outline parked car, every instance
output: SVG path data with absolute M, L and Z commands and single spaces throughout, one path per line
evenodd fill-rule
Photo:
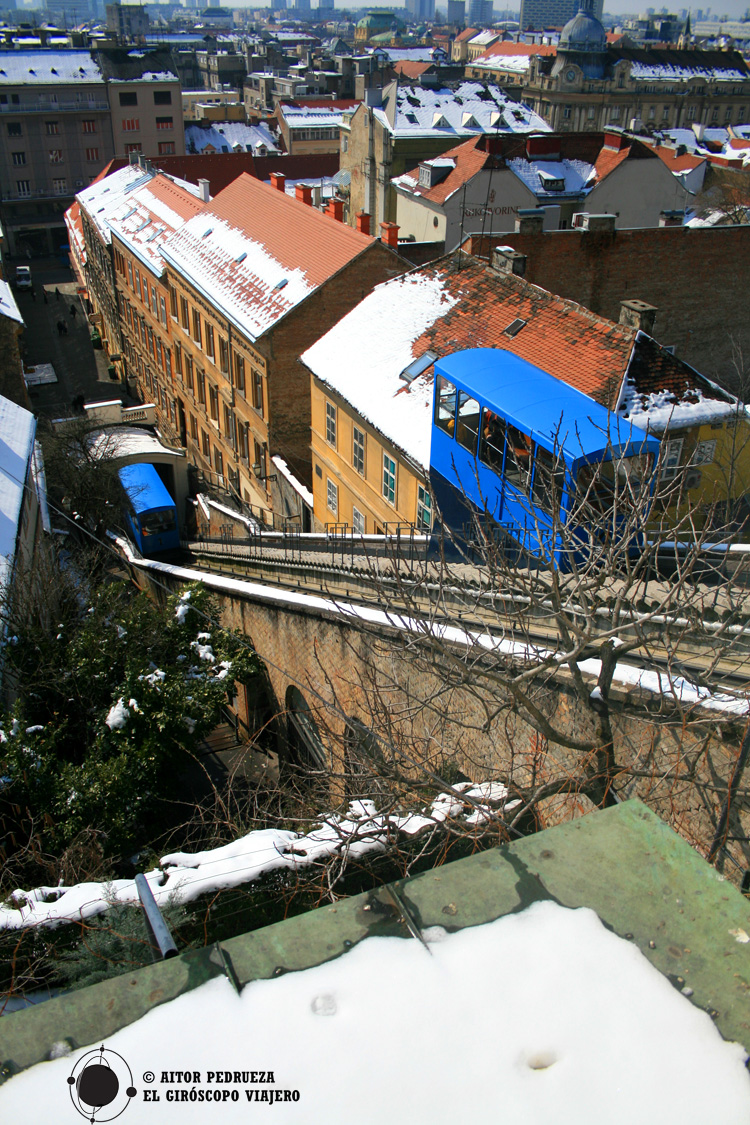
M 15 285 L 18 290 L 30 290 L 33 286 L 31 270 L 29 266 L 20 265 L 16 267 Z

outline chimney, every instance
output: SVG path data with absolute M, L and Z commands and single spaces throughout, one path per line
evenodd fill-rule
M 573 220 L 572 224 L 573 228 L 591 232 L 609 232 L 614 233 L 616 228 L 616 216 L 612 214 L 592 214 L 585 212 L 573 214 Z
M 381 241 L 386 245 L 396 250 L 398 249 L 398 233 L 400 228 L 398 224 L 390 222 L 381 222 L 380 226 L 381 232 Z
M 550 134 L 534 134 L 527 137 L 526 144 L 526 155 L 529 160 L 546 160 L 559 161 L 561 157 L 561 138 Z
M 207 203 L 210 199 L 210 181 L 206 179 L 198 179 L 199 195 L 202 202 Z
M 272 172 L 270 176 L 271 186 L 280 192 L 285 193 L 286 187 L 286 176 L 280 172 Z
M 626 137 L 622 129 L 612 126 L 607 126 L 604 132 L 604 147 L 618 151 L 626 147 Z
M 499 273 L 511 273 L 521 277 L 525 276 L 527 260 L 527 256 L 520 252 L 509 246 L 500 246 L 493 249 L 492 257 L 492 267 Z
M 620 323 L 644 332 L 650 336 L 653 331 L 657 308 L 641 300 L 635 299 L 621 301 Z
M 543 230 L 543 226 L 545 214 L 544 209 L 538 208 L 523 208 L 518 210 L 515 225 L 515 232 L 522 234 L 541 234 Z
M 704 138 L 705 132 L 705 124 L 698 122 L 692 122 L 692 129 L 697 141 L 702 142 Z
M 312 187 L 309 185 L 299 183 L 295 185 L 295 196 L 296 200 L 309 206 L 312 206 Z
M 682 227 L 684 222 L 685 214 L 684 210 L 665 210 L 660 212 L 659 227 Z
M 361 233 L 368 235 L 370 234 L 370 216 L 368 212 L 361 211 L 356 214 L 356 229 Z
M 339 222 L 343 223 L 344 209 L 344 200 L 336 198 L 330 198 L 325 212 L 332 218 Z

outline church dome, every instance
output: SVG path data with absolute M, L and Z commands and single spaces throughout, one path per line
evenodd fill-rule
M 605 31 L 600 21 L 582 6 L 574 17 L 564 26 L 557 51 L 588 52 L 602 53 L 607 47 Z

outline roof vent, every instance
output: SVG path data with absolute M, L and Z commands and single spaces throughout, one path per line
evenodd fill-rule
M 280 290 L 287 286 L 288 282 L 288 279 L 284 278 L 275 285 L 274 288 L 276 290 Z
M 214 228 L 209 228 L 203 233 L 202 238 L 206 238 L 207 237 L 212 233 L 213 229 Z
M 507 336 L 514 337 L 526 326 L 527 322 L 525 319 L 517 318 L 511 322 L 511 323 L 504 331 Z
M 244 261 L 247 257 L 247 252 L 243 251 L 234 261 L 238 264 Z
M 408 383 L 412 382 L 432 365 L 437 358 L 437 353 L 428 350 L 419 357 L 412 361 L 404 370 L 400 372 L 399 378 Z

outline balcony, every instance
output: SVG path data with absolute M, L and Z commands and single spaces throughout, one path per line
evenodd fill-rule
M 13 104 L 0 104 L 0 113 L 22 116 L 37 113 L 77 112 L 83 114 L 94 112 L 102 112 L 109 113 L 110 108 L 106 100 L 102 100 L 82 102 L 54 101 L 45 100 L 31 103 Z

